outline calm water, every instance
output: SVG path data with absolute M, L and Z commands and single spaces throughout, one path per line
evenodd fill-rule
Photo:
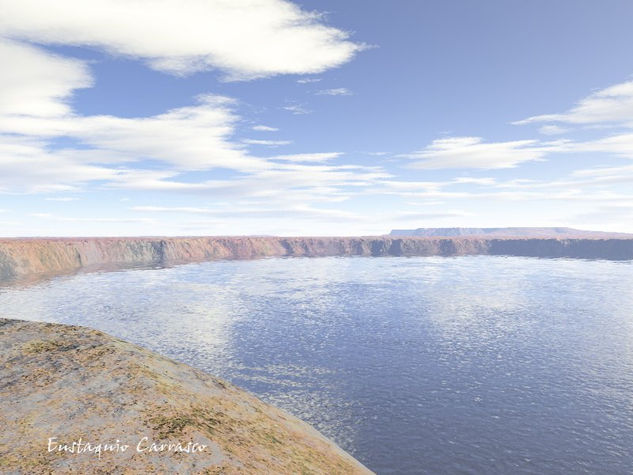
M 633 264 L 625 262 L 550 260 L 480 256 L 451 258 L 328 258 L 214 262 L 156 270 L 139 270 L 71 276 L 23 289 L 0 289 L 0 316 L 80 324 L 101 329 L 223 377 L 306 420 L 378 473 L 633 473 Z

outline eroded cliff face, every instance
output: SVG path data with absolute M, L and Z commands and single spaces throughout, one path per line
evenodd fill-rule
M 69 273 L 82 269 L 115 268 L 138 266 L 157 266 L 222 259 L 250 259 L 266 257 L 371 256 L 445 256 L 479 254 L 548 257 L 594 258 L 609 259 L 633 259 L 633 239 L 545 238 L 434 238 L 357 237 L 351 238 L 322 237 L 318 238 L 250 237 L 192 237 L 188 238 L 129 238 L 11 239 L 0 240 L 0 282 L 4 282 Z
M 488 253 L 492 255 L 507 255 L 552 258 L 558 258 L 562 257 L 586 259 L 633 260 L 633 239 L 629 238 L 597 239 L 544 239 L 493 239 L 488 241 Z

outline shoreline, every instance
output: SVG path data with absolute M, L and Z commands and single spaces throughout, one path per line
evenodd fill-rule
M 633 238 L 621 237 L 541 237 L 537 238 L 513 237 L 492 238 L 472 237 L 401 237 L 378 236 L 374 237 L 166 237 L 76 238 L 0 238 L 0 284 L 10 284 L 15 282 L 46 279 L 83 270 L 115 270 L 134 267 L 159 267 L 228 259 L 254 259 L 267 257 L 392 256 L 431 256 L 498 255 L 549 258 L 563 258 L 625 260 L 633 260 Z

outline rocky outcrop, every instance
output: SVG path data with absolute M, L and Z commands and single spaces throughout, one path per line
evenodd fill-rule
M 264 257 L 371 256 L 445 256 L 479 254 L 548 257 L 592 258 L 609 259 L 633 259 L 633 238 L 474 238 L 470 237 L 438 238 L 355 237 L 351 238 L 322 237 L 316 238 L 254 237 L 192 237 L 188 238 L 128 238 L 8 239 L 0 240 L 0 283 L 23 279 L 38 278 L 74 272 L 81 269 L 102 269 L 141 266 L 160 266 L 220 259 L 251 259 Z
M 210 473 L 237 474 L 284 473 L 357 474 L 370 473 L 365 467 L 305 423 L 212 376 L 97 331 L 81 327 L 0 319 L 0 473 L 48 474 L 53 473 Z

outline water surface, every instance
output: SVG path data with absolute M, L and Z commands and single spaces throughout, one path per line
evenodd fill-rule
M 0 316 L 86 325 L 105 331 L 225 378 L 307 421 L 378 473 L 632 473 L 633 461 L 633 264 L 621 262 L 469 256 L 465 257 L 272 259 L 204 263 L 157 270 L 137 270 L 69 276 L 29 287 L 0 289 Z

